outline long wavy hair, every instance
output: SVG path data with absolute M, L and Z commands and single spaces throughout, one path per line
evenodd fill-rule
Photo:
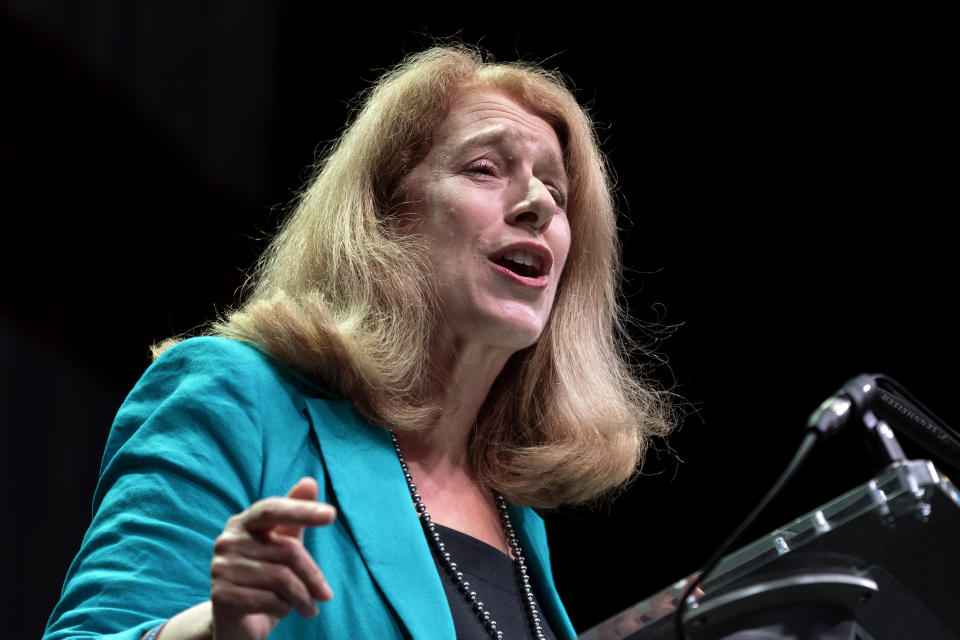
M 527 63 L 486 63 L 478 52 L 465 46 L 446 46 L 415 53 L 380 78 L 339 140 L 331 147 L 252 274 L 245 302 L 212 326 L 211 333 L 256 344 L 262 351 L 307 373 L 350 401 L 376 424 L 395 430 L 415 430 L 430 424 L 439 411 L 436 402 L 442 383 L 432 365 L 433 339 L 440 315 L 415 234 L 397 232 L 391 223 L 404 179 L 431 147 L 433 132 L 446 116 L 454 93 L 478 87 L 502 92 L 551 125 L 559 136 L 569 181 L 568 214 L 572 243 L 549 320 L 537 344 L 514 354 L 494 384 L 478 416 L 470 445 L 470 459 L 479 479 L 514 502 L 542 508 L 590 502 L 622 485 L 637 472 L 651 436 L 668 433 L 671 420 L 663 394 L 644 381 L 630 361 L 633 350 L 617 298 L 620 262 L 611 184 L 590 117 L 577 103 L 560 75 Z

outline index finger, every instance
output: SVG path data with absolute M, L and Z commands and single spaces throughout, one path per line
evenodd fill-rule
M 296 526 L 321 526 L 329 524 L 336 519 L 336 509 L 331 505 L 310 500 L 280 497 L 274 497 L 258 501 L 248 509 L 242 521 L 243 528 L 249 531 L 268 529 L 281 525 Z

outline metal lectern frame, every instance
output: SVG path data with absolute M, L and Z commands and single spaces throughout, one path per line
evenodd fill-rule
M 702 586 L 705 594 L 683 617 L 692 639 L 734 638 L 737 630 L 778 618 L 776 613 L 800 610 L 807 619 L 821 611 L 826 618 L 843 612 L 853 632 L 845 637 L 881 640 L 909 638 L 960 639 L 960 493 L 955 485 L 927 459 L 897 462 L 873 479 L 725 557 Z M 682 596 L 686 580 L 681 580 L 579 635 L 580 640 L 675 640 L 672 603 Z

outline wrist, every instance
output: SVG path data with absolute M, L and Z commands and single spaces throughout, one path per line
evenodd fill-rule
M 151 628 L 140 640 L 212 640 L 213 636 L 212 629 L 212 609 L 210 601 L 206 601 L 177 614 L 158 627 Z

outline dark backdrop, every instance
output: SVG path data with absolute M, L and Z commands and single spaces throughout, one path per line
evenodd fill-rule
M 624 296 L 639 323 L 662 327 L 637 336 L 655 342 L 659 358 L 646 361 L 654 377 L 677 393 L 683 427 L 651 456 L 643 474 L 614 504 L 600 509 L 548 514 L 557 582 L 576 626 L 582 630 L 697 568 L 775 479 L 798 443 L 806 415 L 847 378 L 861 371 L 883 371 L 898 379 L 955 425 L 950 364 L 960 351 L 952 320 L 955 267 L 950 216 L 955 216 L 955 105 L 938 16 L 697 13 L 689 9 L 591 21 L 557 16 L 420 20 L 371 15 L 345 22 L 308 3 L 149 3 L 4 0 L 0 32 L 5 88 L 2 103 L 2 295 L 0 299 L 0 396 L 4 434 L 4 556 L 14 635 L 38 636 L 89 520 L 89 505 L 111 416 L 149 361 L 147 347 L 153 341 L 197 327 L 236 300 L 237 289 L 321 146 L 341 132 L 352 98 L 384 69 L 437 36 L 455 35 L 491 50 L 498 59 L 530 58 L 565 72 L 600 124 L 601 139 L 617 173 L 627 271 Z M 750 533 L 757 536 L 871 476 L 857 436 L 849 434 L 822 446 L 797 482 Z

